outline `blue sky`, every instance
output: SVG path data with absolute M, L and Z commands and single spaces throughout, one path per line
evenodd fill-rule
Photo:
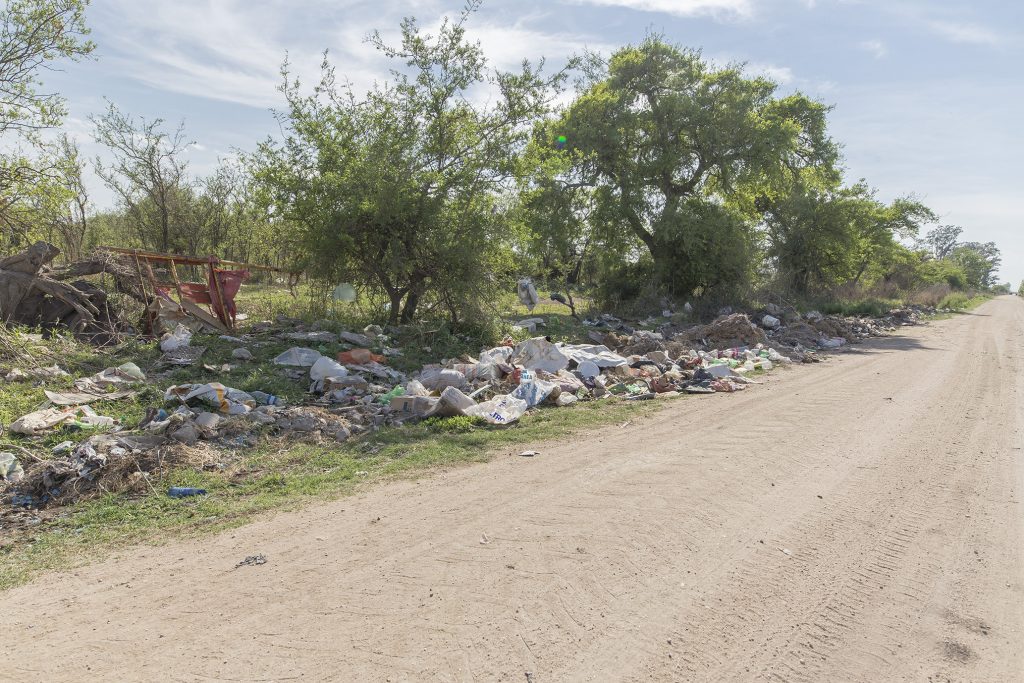
M 496 66 L 511 68 L 524 58 L 546 57 L 552 65 L 585 48 L 606 53 L 655 31 L 718 62 L 745 61 L 750 71 L 772 76 L 784 92 L 798 90 L 834 105 L 830 131 L 843 145 L 850 180 L 865 178 L 887 199 L 912 192 L 942 216 L 942 221 L 964 226 L 966 239 L 997 242 L 1005 254 L 1001 278 L 1018 284 L 1024 277 L 1024 171 L 1024 139 L 1020 131 L 1024 97 L 1020 67 L 1024 62 L 1024 4 L 1003 1 L 803 0 L 487 0 L 470 28 Z M 298 73 L 312 83 L 325 48 L 340 71 L 360 89 L 387 77 L 387 65 L 363 39 L 373 28 L 393 36 L 402 16 L 415 15 L 425 27 L 462 8 L 463 0 L 94 0 L 87 16 L 98 47 L 95 60 L 70 65 L 48 77 L 47 85 L 68 95 L 71 113 L 66 125 L 91 157 L 100 151 L 90 141 L 89 115 L 103 110 L 105 96 L 127 112 L 184 123 L 196 146 L 189 150 L 191 172 L 205 174 L 236 149 L 249 149 L 277 129 L 270 110 L 281 105 L 278 70 L 286 52 Z M 113 198 L 97 184 L 94 190 L 97 206 L 109 205 Z

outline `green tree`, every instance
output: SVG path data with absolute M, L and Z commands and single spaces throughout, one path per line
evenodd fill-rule
M 915 236 L 922 225 L 934 220 L 934 213 L 909 196 L 886 204 L 877 199 L 874 191 L 863 182 L 847 187 L 840 186 L 810 170 L 796 175 L 788 193 L 777 195 L 765 194 L 758 197 L 756 204 L 761 211 L 767 246 L 767 253 L 783 285 L 792 292 L 802 296 L 848 282 L 859 284 L 871 273 L 886 280 L 916 257 L 898 241 Z
M 42 75 L 63 60 L 77 61 L 91 53 L 95 46 L 87 38 L 89 31 L 85 24 L 85 12 L 89 0 L 7 0 L 0 8 L 0 141 L 4 145 L 0 157 L 0 225 L 3 229 L 3 242 L 12 247 L 27 241 L 31 227 L 24 218 L 34 212 L 29 205 L 42 199 L 38 185 L 51 183 L 63 173 L 60 150 L 44 143 L 43 132 L 60 124 L 66 115 L 65 101 L 59 94 L 45 91 Z
M 142 246 L 167 251 L 188 249 L 189 235 L 184 217 L 184 208 L 190 199 L 191 190 L 186 173 L 187 165 L 182 155 L 191 143 L 185 137 L 183 124 L 170 133 L 163 130 L 164 121 L 160 119 L 149 121 L 126 114 L 109 102 L 107 110 L 103 115 L 91 117 L 97 142 L 107 147 L 113 160 L 107 164 L 97 157 L 95 161 L 96 172 L 117 197 L 123 210 L 133 223 Z
M 944 259 L 950 256 L 959 243 L 959 239 L 963 231 L 961 227 L 954 225 L 942 225 L 928 232 L 926 236 L 921 241 L 922 245 L 928 249 L 933 257 L 937 259 Z
M 562 179 L 566 187 L 586 186 L 595 188 L 595 224 L 604 241 L 621 240 L 641 245 L 653 259 L 658 277 L 675 294 L 685 294 L 723 282 L 733 282 L 748 265 L 738 263 L 751 239 L 751 228 L 740 213 L 723 202 L 739 185 L 756 182 L 770 187 L 801 168 L 833 164 L 837 147 L 826 137 L 826 106 L 798 94 L 776 98 L 776 84 L 767 79 L 745 77 L 740 67 L 715 68 L 702 60 L 700 54 L 671 45 L 658 37 L 650 37 L 641 44 L 620 49 L 607 61 L 591 58 L 582 90 L 561 119 L 548 130 L 566 136 L 566 152 L 578 155 L 579 161 Z
M 994 277 L 1001 264 L 1001 254 L 994 242 L 983 243 L 975 242 L 966 242 L 958 246 L 952 253 L 950 258 L 962 268 L 966 274 L 969 287 L 980 289 L 988 289 L 994 282 Z
M 480 3 L 472 1 L 458 19 L 444 22 L 435 37 L 423 33 L 412 18 L 402 22 L 400 47 L 390 47 L 375 33 L 369 40 L 385 55 L 404 64 L 392 72 L 392 78 L 360 98 L 339 81 L 325 58 L 321 83 L 307 96 L 284 68 L 287 110 L 278 117 L 285 133 L 283 142 L 267 141 L 252 159 L 255 171 L 272 198 L 274 215 L 296 227 L 296 258 L 314 276 L 325 282 L 352 281 L 387 297 L 390 322 L 410 322 L 425 300 L 459 320 L 494 295 L 494 275 L 510 268 L 509 222 L 504 220 L 519 154 L 535 121 L 546 113 L 566 73 L 543 77 L 542 68 L 525 62 L 520 72 L 490 70 L 480 46 L 466 39 L 465 23 Z M 482 92 L 492 93 L 485 105 L 476 96 Z

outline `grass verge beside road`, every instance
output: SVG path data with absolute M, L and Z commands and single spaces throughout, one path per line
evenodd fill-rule
M 352 493 L 367 483 L 422 474 L 440 468 L 488 460 L 507 447 L 581 434 L 592 428 L 648 416 L 664 405 L 664 401 L 628 402 L 615 400 L 585 403 L 566 408 L 541 409 L 525 416 L 519 424 L 504 428 L 484 427 L 464 417 L 438 420 L 387 430 L 350 443 L 302 444 L 269 441 L 245 454 L 238 462 L 222 470 L 203 471 L 183 469 L 164 474 L 148 495 L 131 497 L 113 494 L 72 505 L 61 517 L 46 523 L 27 538 L 11 539 L 0 548 L 0 590 L 12 588 L 47 570 L 66 570 L 107 557 L 119 550 L 135 544 L 159 544 L 175 538 L 197 537 L 247 523 L 264 511 L 293 509 L 309 502 L 335 499 Z M 196 486 L 209 490 L 208 496 L 174 500 L 166 495 L 167 486 Z

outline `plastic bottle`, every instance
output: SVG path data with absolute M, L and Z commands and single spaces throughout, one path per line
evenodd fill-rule
M 285 404 L 284 399 L 261 391 L 253 391 L 248 394 L 253 397 L 259 404 L 263 405 L 280 406 Z
M 205 495 L 208 493 L 205 489 L 189 487 L 169 487 L 167 494 L 168 496 L 174 498 L 182 498 L 200 495 Z

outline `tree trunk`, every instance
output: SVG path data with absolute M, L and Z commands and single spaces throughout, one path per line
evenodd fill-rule
M 400 322 L 403 324 L 408 324 L 413 320 L 420 298 L 419 293 L 415 291 L 411 291 L 407 297 L 401 313 Z
M 405 293 L 401 290 L 389 290 L 387 292 L 390 302 L 390 306 L 388 314 L 388 324 L 393 326 L 398 324 L 400 315 L 402 310 L 402 300 Z

